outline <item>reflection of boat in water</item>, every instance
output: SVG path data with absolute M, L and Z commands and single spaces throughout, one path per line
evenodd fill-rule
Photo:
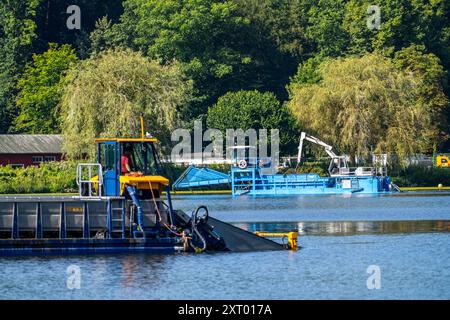
M 288 230 L 297 230 L 300 235 L 315 236 L 342 236 L 365 235 L 377 235 L 400 234 L 409 233 L 450 232 L 450 221 L 446 220 L 408 220 L 402 221 L 396 220 L 388 221 L 313 221 L 291 222 L 275 222 L 253 223 L 241 223 L 241 225 L 250 231 L 255 230 L 270 232 Z
M 248 146 L 239 146 L 233 147 L 233 160 L 230 174 L 226 174 L 206 168 L 198 168 L 192 165 L 184 172 L 174 184 L 174 188 L 181 189 L 227 184 L 231 185 L 233 195 L 249 194 L 253 195 L 328 194 L 363 193 L 367 194 L 386 193 L 399 190 L 397 186 L 392 183 L 386 172 L 386 157 L 374 157 L 375 167 L 363 167 L 349 168 L 346 156 L 339 156 L 334 153 L 331 146 L 314 137 L 302 132 L 298 155 L 298 163 L 301 163 L 303 144 L 305 140 L 322 146 L 331 159 L 328 170 L 330 176 L 322 177 L 317 174 L 278 174 L 272 163 L 272 158 L 260 158 L 250 155 L 254 150 Z
M 143 134 L 143 124 L 141 138 L 128 138 L 96 139 L 98 162 L 77 165 L 77 182 L 79 186 L 79 195 L 72 197 L 38 197 L 34 196 L 0 197 L 0 255 L 31 254 L 103 253 L 118 252 L 177 252 L 278 250 L 284 248 L 280 244 L 220 221 L 209 216 L 207 208 L 203 206 L 198 207 L 191 215 L 173 209 L 171 200 L 169 182 L 162 174 L 155 146 L 156 139 Z M 166 191 L 166 200 L 161 197 L 162 191 Z

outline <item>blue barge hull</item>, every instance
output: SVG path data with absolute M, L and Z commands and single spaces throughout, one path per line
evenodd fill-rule
M 183 251 L 183 247 L 171 239 L 158 239 L 156 242 L 155 239 L 15 239 L 11 240 L 3 239 L 0 242 L 0 256 L 35 255 L 56 255 L 79 254 L 95 254 L 118 253 L 173 253 Z
M 391 181 L 389 177 L 383 176 L 345 176 L 321 177 L 317 174 L 286 174 L 288 175 L 277 174 L 261 175 L 258 171 L 251 168 L 245 170 L 232 168 L 231 177 L 233 195 L 249 194 L 254 195 L 290 195 L 313 194 L 349 194 L 356 193 L 373 194 L 391 192 L 390 187 Z
M 85 198 L 81 197 L 19 197 L 0 197 L 0 256 L 35 255 L 91 254 L 106 253 L 159 253 L 198 252 L 200 242 L 205 246 L 199 251 L 233 251 L 237 252 L 267 250 L 282 250 L 286 248 L 280 244 L 240 229 L 209 216 L 205 206 L 206 214 L 198 218 L 197 213 L 201 207 L 197 208 L 195 215 L 190 216 L 179 210 L 175 210 L 170 214 L 171 208 L 161 200 L 140 200 L 143 231 L 136 228 L 136 207 L 131 200 L 120 197 Z M 189 231 L 190 227 L 195 233 Z
M 141 205 L 145 212 L 143 216 L 146 229 L 144 235 L 135 233 L 136 214 L 131 201 L 120 197 L 91 198 L 75 197 L 38 197 L 19 196 L 15 197 L 0 197 L 0 256 L 15 255 L 26 255 L 110 253 L 126 252 L 131 253 L 143 252 L 150 253 L 172 253 L 183 250 L 183 245 L 181 237 L 175 235 L 160 224 L 167 223 L 170 219 L 168 211 L 160 199 L 156 202 L 145 200 L 141 201 Z M 156 210 L 158 206 L 162 221 L 158 222 Z

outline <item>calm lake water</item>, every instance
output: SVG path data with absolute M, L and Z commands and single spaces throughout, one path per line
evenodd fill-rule
M 329 196 L 245 197 L 233 198 L 228 195 L 175 196 L 174 207 L 189 212 L 201 203 L 207 205 L 212 216 L 232 223 L 247 230 L 285 231 L 298 230 L 301 249 L 296 252 L 273 252 L 157 255 L 107 255 L 85 256 L 0 258 L 0 299 L 7 299 L 450 299 L 450 194 L 402 194 L 392 196 Z M 80 289 L 67 289 L 67 268 L 72 265 L 79 266 L 81 274 Z M 367 281 L 371 274 L 367 272 L 370 265 L 380 269 L 380 289 L 368 289 Z

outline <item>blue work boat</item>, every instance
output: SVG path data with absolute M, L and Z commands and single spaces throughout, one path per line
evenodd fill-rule
M 170 182 L 162 174 L 161 167 L 155 147 L 156 139 L 144 133 L 142 120 L 142 134 L 141 138 L 123 138 L 97 139 L 98 162 L 79 164 L 77 170 L 78 195 L 57 197 L 49 196 L 0 196 L 0 255 L 113 253 L 121 252 L 134 253 L 160 253 L 183 252 L 278 250 L 289 247 L 257 235 L 210 217 L 206 206 L 200 206 L 189 215 L 172 207 Z M 292 236 L 291 243 L 296 245 Z
M 338 156 L 332 151 L 332 147 L 314 137 L 302 132 L 299 148 L 298 163 L 301 163 L 303 143 L 306 140 L 322 146 L 331 158 L 328 176 L 324 177 L 314 174 L 277 174 L 277 168 L 272 165 L 272 159 L 253 157 L 249 156 L 252 146 L 234 146 L 231 171 L 227 174 L 206 168 L 198 168 L 192 165 L 181 175 L 174 184 L 174 189 L 188 189 L 198 187 L 226 185 L 230 186 L 234 197 L 245 194 L 254 195 L 294 195 L 309 194 L 313 195 L 328 194 L 350 194 L 354 193 L 371 194 L 396 192 L 400 190 L 387 175 L 386 164 L 386 156 L 375 158 L 375 167 L 361 167 L 349 168 L 347 161 L 347 156 Z

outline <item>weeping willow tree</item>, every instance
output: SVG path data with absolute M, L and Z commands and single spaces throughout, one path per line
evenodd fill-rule
M 414 153 L 428 153 L 445 138 L 440 132 L 445 125 L 444 109 L 449 104 L 438 83 L 430 84 L 428 79 L 421 74 L 398 69 L 391 60 L 376 54 L 368 54 L 361 57 L 350 57 L 334 60 L 328 60 L 320 65 L 318 69 L 321 80 L 315 84 L 299 83 L 290 85 L 290 99 L 288 105 L 304 130 L 314 134 L 335 146 L 341 152 L 353 156 L 366 157 L 372 152 L 396 154 L 400 160 Z M 438 87 L 433 96 L 425 94 L 424 85 Z
M 91 157 L 96 153 L 93 141 L 96 137 L 138 137 L 140 132 L 139 121 L 139 114 L 144 113 L 146 130 L 159 139 L 163 145 L 167 145 L 170 138 L 170 131 L 179 124 L 178 112 L 190 99 L 192 84 L 184 78 L 178 64 L 174 63 L 162 67 L 157 61 L 152 61 L 138 53 L 130 50 L 118 50 L 108 51 L 79 63 L 77 67 L 71 70 L 67 76 L 64 92 L 60 105 L 62 117 L 62 132 L 64 139 L 64 150 L 70 158 L 80 158 L 84 153 Z

